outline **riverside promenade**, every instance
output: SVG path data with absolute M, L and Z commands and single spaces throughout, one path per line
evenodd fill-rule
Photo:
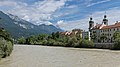
M 45 46 L 29 45 L 16 45 L 15 44 L 14 49 L 11 55 L 11 56 L 8 57 L 4 59 L 0 60 L 0 67 L 120 67 L 120 51 L 115 51 L 103 49 L 91 49 L 77 48 L 73 48 L 59 47 Z

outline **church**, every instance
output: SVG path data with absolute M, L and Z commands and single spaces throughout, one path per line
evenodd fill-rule
M 120 31 L 120 22 L 117 21 L 115 24 L 111 25 L 109 25 L 109 22 L 107 18 L 107 15 L 104 15 L 104 17 L 101 23 L 101 24 L 96 23 L 96 26 L 95 24 L 92 17 L 90 19 L 89 23 L 89 27 L 90 37 L 88 37 L 96 43 L 113 43 L 114 41 L 114 40 L 113 36 L 116 31 Z

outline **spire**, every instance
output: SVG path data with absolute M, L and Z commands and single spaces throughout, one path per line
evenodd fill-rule
M 90 17 L 89 26 L 89 31 L 91 31 L 91 30 L 94 26 L 94 22 L 92 17 Z
M 106 13 L 104 16 L 103 23 L 103 24 L 108 25 L 108 21 Z
M 93 19 L 94 18 L 90 17 L 90 21 L 88 22 L 93 23 L 94 23 Z
M 90 21 L 92 21 L 93 20 L 92 15 L 92 13 L 91 12 L 89 18 L 90 16 Z
M 92 21 L 92 17 L 90 17 L 90 21 Z
M 104 15 L 104 19 L 108 18 L 106 17 L 108 16 Z

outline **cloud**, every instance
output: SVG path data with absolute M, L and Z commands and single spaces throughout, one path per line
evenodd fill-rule
M 63 21 L 63 20 L 58 22 L 57 25 L 61 28 L 65 30 L 71 30 L 75 28 L 86 30 L 88 30 L 89 22 L 89 17 L 91 16 L 88 15 L 84 18 L 79 20 L 73 21 Z M 120 13 L 120 8 L 118 7 L 114 7 L 116 8 L 112 8 L 106 11 L 106 13 L 108 20 L 108 24 L 111 25 L 115 23 L 117 22 L 115 21 L 120 21 L 120 15 L 119 17 Z M 105 11 L 99 11 L 95 12 L 92 14 L 93 20 L 95 23 L 96 24 L 97 23 L 101 24 L 103 19 L 104 14 L 105 16 Z
M 6 1 L 0 1 L 0 6 L 14 6 L 18 4 L 16 2 Z
M 76 8 L 78 6 L 74 5 L 70 5 L 72 6 L 68 6 L 67 8 Z
M 58 21 L 56 25 L 61 28 L 61 29 L 70 31 L 71 30 L 77 28 L 75 29 L 85 29 L 88 25 L 88 23 L 86 27 L 86 24 L 83 24 L 88 22 L 89 21 L 85 19 L 81 19 L 83 20 L 72 21 L 68 21 L 70 22 L 64 21 L 62 20 Z M 83 21 L 85 22 L 82 22 Z M 82 28 L 82 27 L 83 27 L 84 28 Z
M 16 15 L 25 20 L 32 22 L 34 24 L 50 24 L 52 23 L 48 21 L 52 19 L 51 17 L 54 12 L 59 9 L 63 6 L 65 5 L 66 0 L 46 0 L 35 2 L 34 4 L 30 5 L 28 5 L 28 4 L 24 2 L 25 3 L 15 0 L 7 0 L 5 1 L 0 1 L 0 5 L 1 7 L 5 6 L 3 7 L 10 8 L 5 12 L 12 13 L 14 15 Z M 4 9 L 0 9 L 3 10 L 4 12 Z
M 100 8 L 101 11 L 98 10 L 100 9 L 93 9 L 92 11 L 88 11 L 91 9 L 87 8 L 88 7 L 89 7 L 99 4 L 105 3 L 110 1 L 112 0 L 102 0 L 95 3 L 91 3 L 95 0 L 76 0 L 78 1 L 70 0 L 40 0 L 31 4 L 29 4 L 23 1 L 26 1 L 24 0 L 3 0 L 1 1 L 0 2 L 0 10 L 2 10 L 6 12 L 13 13 L 11 14 L 16 15 L 25 20 L 29 21 L 34 24 L 38 25 L 42 24 L 46 24 L 49 25 L 53 23 L 54 22 L 50 22 L 51 20 L 54 21 L 55 25 L 65 30 L 71 30 L 75 28 L 79 28 L 84 30 L 88 30 L 88 28 L 89 22 L 88 24 L 89 18 L 89 14 L 92 13 L 93 21 L 94 19 L 95 23 L 102 23 L 103 15 L 105 14 L 105 10 L 101 9 Z M 112 24 L 116 22 L 114 21 L 120 21 L 118 14 L 119 16 L 120 14 L 120 8 L 118 7 L 112 8 L 115 6 L 111 7 L 110 8 L 112 9 L 108 9 L 105 5 L 105 8 L 107 8 L 107 10 L 106 10 L 109 21 L 109 24 Z M 65 3 L 69 1 L 70 1 L 71 1 L 70 3 Z M 101 7 L 104 7 L 104 6 L 101 5 Z M 76 4 L 76 2 L 78 3 L 80 4 Z M 118 3 L 117 3 L 115 4 L 120 4 Z M 65 5 L 68 4 L 67 6 Z M 72 1 L 72 4 L 71 3 Z M 86 6 L 87 4 L 87 7 Z
M 99 1 L 95 3 L 88 4 L 87 7 L 93 6 L 99 4 L 104 3 L 112 0 L 102 0 L 104 1 Z M 93 0 L 89 0 L 91 1 Z

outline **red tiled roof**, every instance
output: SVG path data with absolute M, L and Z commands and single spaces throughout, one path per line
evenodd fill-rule
M 120 27 L 120 22 L 118 22 L 113 25 L 105 26 L 100 29 L 107 29 Z
M 94 29 L 100 29 L 100 28 L 102 24 L 97 24 L 97 25 L 92 28 Z

